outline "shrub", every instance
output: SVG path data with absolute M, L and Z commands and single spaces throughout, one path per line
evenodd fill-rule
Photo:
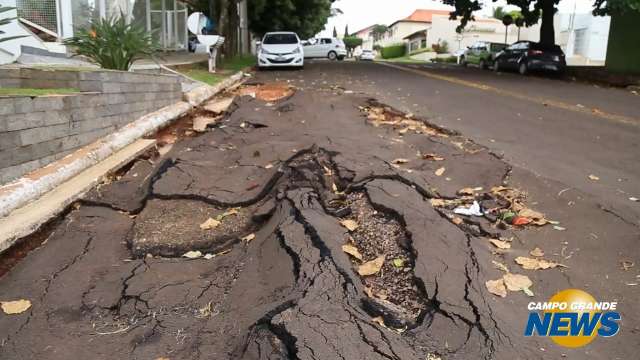
M 400 57 L 404 56 L 406 52 L 405 44 L 394 44 L 389 46 L 383 47 L 381 51 L 381 55 L 383 59 L 388 59 Z
M 443 54 L 448 53 L 449 50 L 447 41 L 442 41 L 435 44 L 432 44 L 432 49 L 438 54 Z
M 75 37 L 65 40 L 64 44 L 73 47 L 77 55 L 85 56 L 105 69 L 121 70 L 128 71 L 134 61 L 151 55 L 159 49 L 148 32 L 142 27 L 136 24 L 128 24 L 123 14 L 106 19 L 92 19 L 88 28 L 78 30 Z

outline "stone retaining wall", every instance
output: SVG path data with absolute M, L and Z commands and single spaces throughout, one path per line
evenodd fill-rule
M 74 95 L 30 97 L 0 97 L 0 184 L 4 184 L 33 170 L 63 157 L 78 148 L 94 141 L 135 120 L 143 115 L 182 100 L 180 79 L 174 76 L 108 71 L 55 71 L 24 68 L 20 69 L 0 69 L 0 87 L 61 88 L 76 88 L 84 93 Z

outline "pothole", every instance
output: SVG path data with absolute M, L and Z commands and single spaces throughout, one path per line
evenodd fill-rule
M 236 93 L 241 96 L 249 96 L 254 97 L 266 102 L 276 102 L 291 97 L 295 92 L 295 88 L 287 83 L 281 82 L 273 82 L 275 83 L 259 84 L 249 84 L 241 86 L 236 90 Z

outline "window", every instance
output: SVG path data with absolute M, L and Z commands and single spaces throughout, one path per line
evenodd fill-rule
M 287 33 L 282 33 L 280 34 L 270 34 L 265 36 L 263 42 L 265 44 L 296 44 L 298 43 L 298 39 L 296 35 L 295 34 Z
M 331 44 L 331 39 L 326 38 L 322 38 L 320 43 L 323 44 Z
M 422 48 L 426 48 L 427 46 L 427 41 L 426 39 L 422 39 L 421 42 L 420 47 Z

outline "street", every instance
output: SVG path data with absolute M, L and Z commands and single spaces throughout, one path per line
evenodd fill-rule
M 236 98 L 225 116 L 198 134 L 187 133 L 165 154 L 148 154 L 90 192 L 47 230 L 45 242 L 0 278 L 0 291 L 4 298 L 28 298 L 33 305 L 20 320 L 0 317 L 0 359 L 25 359 L 633 359 L 640 344 L 640 271 L 640 166 L 640 96 L 630 91 L 552 79 L 450 66 L 311 61 L 302 70 L 260 71 L 229 95 Z M 599 301 L 617 301 L 622 319 L 618 336 L 596 338 L 590 346 L 573 349 L 556 346 L 549 338 L 523 336 L 530 301 L 543 302 L 567 287 L 585 290 Z M 531 214 L 527 222 L 509 225 L 501 216 L 512 211 Z M 468 207 L 477 200 L 487 212 L 477 215 Z M 192 117 L 213 115 L 200 108 Z

